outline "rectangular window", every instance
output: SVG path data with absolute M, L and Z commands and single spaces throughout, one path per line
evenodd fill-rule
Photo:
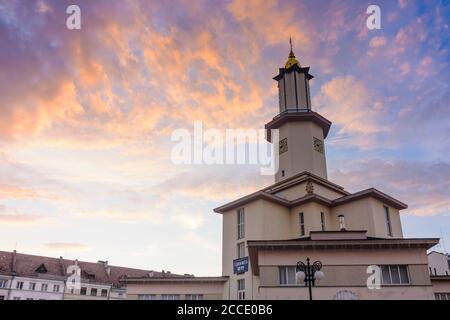
M 156 295 L 152 294 L 144 295 L 146 294 L 142 294 L 138 295 L 138 300 L 156 300 Z
M 25 284 L 21 281 L 18 281 L 16 284 L 16 289 L 18 289 L 22 290 L 23 288 L 23 284 Z
M 299 214 L 300 230 L 300 236 L 304 236 L 305 234 L 305 230 L 304 213 L 302 212 L 300 213 Z
M 392 285 L 409 284 L 409 276 L 408 272 L 407 267 L 406 265 L 384 265 L 386 266 L 381 266 L 382 274 L 382 284 L 388 285 Z
M 91 288 L 90 295 L 93 296 L 97 296 L 97 288 Z
M 237 210 L 237 238 L 240 239 L 244 238 L 245 236 L 245 215 L 244 208 L 240 208 L 242 209 Z
M 237 279 L 238 295 L 238 300 L 245 300 L 245 279 L 239 279 L 238 281 Z
M 450 300 L 450 293 L 435 293 L 435 299 L 438 300 Z
M 36 283 L 32 282 L 30 282 L 29 285 L 29 290 L 30 290 L 34 291 L 36 288 Z
M 245 243 L 243 242 L 241 242 L 237 244 L 237 257 L 238 259 L 241 258 L 245 257 Z
M 295 275 L 296 271 L 295 266 L 280 266 L 279 269 L 279 284 L 282 285 L 296 285 Z
M 386 225 L 388 236 L 392 236 L 392 229 L 390 217 L 389 208 L 386 206 L 384 206 L 385 214 Z
M 19 297 L 14 297 L 13 300 L 21 300 L 21 298 Z
M 161 297 L 162 300 L 180 300 L 180 295 L 176 294 L 163 294 Z
M 80 295 L 86 295 L 87 293 L 87 288 L 85 287 L 81 287 L 80 291 Z
M 203 300 L 203 295 L 201 294 L 186 294 L 185 299 L 188 300 Z
M 48 284 L 41 284 L 41 291 L 47 291 L 48 289 Z
M 102 289 L 101 292 L 101 296 L 103 297 L 107 297 L 108 293 L 108 290 L 106 289 Z
M 53 292 L 58 293 L 60 290 L 60 285 L 54 285 L 53 288 Z
M 0 280 L 0 288 L 6 288 L 7 286 L 7 280 L 1 279 Z
M 323 212 L 321 212 L 321 227 L 322 231 L 325 231 L 325 217 Z

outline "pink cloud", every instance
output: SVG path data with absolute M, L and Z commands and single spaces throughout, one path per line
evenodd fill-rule
M 333 170 L 330 174 L 332 180 L 337 183 L 346 186 L 346 188 L 353 192 L 371 187 L 375 187 L 387 193 L 408 204 L 409 208 L 403 211 L 407 213 L 422 216 L 444 214 L 450 213 L 450 166 L 445 163 L 425 163 L 409 161 L 391 161 L 375 159 L 360 161 L 348 161 L 338 169 Z

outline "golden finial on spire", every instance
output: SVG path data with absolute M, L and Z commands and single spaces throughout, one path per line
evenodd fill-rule
M 292 39 L 290 35 L 290 40 L 289 38 L 290 44 L 290 52 L 289 57 L 285 65 L 285 68 L 288 69 L 295 65 L 298 65 L 300 68 L 301 66 L 298 60 L 297 60 L 293 51 Z

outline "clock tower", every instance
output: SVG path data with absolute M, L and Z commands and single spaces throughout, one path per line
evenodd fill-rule
M 310 86 L 309 81 L 314 78 L 309 72 L 310 67 L 302 67 L 296 58 L 292 48 L 292 40 L 291 42 L 291 50 L 287 61 L 284 68 L 279 68 L 279 74 L 272 79 L 278 81 L 279 107 L 279 114 L 272 119 L 265 127 L 267 131 L 267 138 L 270 143 L 277 143 L 272 140 L 270 129 L 279 129 L 279 169 L 275 176 L 275 182 L 279 182 L 305 171 L 316 175 L 327 180 L 327 173 L 324 140 L 327 136 L 332 122 L 312 110 L 310 91 Z

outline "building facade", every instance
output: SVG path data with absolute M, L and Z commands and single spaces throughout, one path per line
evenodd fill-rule
M 22 254 L 15 251 L 11 252 L 0 251 L 0 300 L 121 300 L 126 299 L 126 291 L 125 284 L 122 280 L 128 277 L 142 277 L 150 274 L 160 275 L 160 272 L 113 266 L 108 265 L 108 261 L 100 261 L 96 263 L 64 259 Z M 79 276 L 76 287 L 71 285 L 77 273 Z
M 432 284 L 435 297 L 436 300 L 450 300 L 450 255 L 434 251 L 433 251 L 428 254 L 428 256 L 430 277 Z

